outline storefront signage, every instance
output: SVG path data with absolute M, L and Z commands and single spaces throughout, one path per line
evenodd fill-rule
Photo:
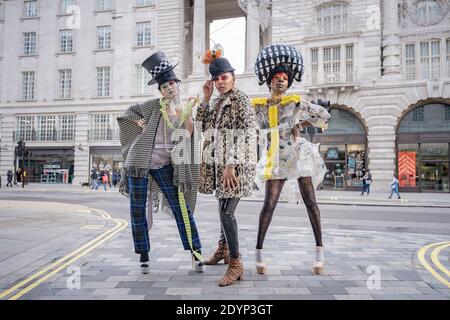
M 398 159 L 398 173 L 399 177 L 398 178 L 400 187 L 416 187 L 416 152 L 399 152 Z
M 61 169 L 61 164 L 53 163 L 48 163 L 43 165 L 43 171 L 44 173 L 59 172 Z

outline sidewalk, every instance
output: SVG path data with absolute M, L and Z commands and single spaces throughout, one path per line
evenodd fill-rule
M 397 199 L 395 194 L 392 199 L 388 199 L 389 193 L 387 192 L 372 192 L 368 195 L 361 196 L 360 191 L 342 191 L 320 190 L 316 192 L 316 197 L 319 204 L 350 205 L 373 206 L 398 206 L 421 207 L 437 207 L 450 208 L 450 193 L 401 193 L 401 199 Z M 264 195 L 257 195 L 252 198 L 255 199 L 261 200 Z
M 359 191 L 345 191 L 323 190 L 317 190 L 316 195 L 319 204 L 346 205 L 373 206 L 394 206 L 417 207 L 425 207 L 450 208 L 450 193 L 401 193 L 402 199 L 397 199 L 395 195 L 388 200 L 389 192 L 372 192 L 368 195 L 361 196 Z M 67 184 L 52 184 L 30 183 L 23 188 L 19 185 L 12 188 L 1 187 L 0 193 L 7 191 L 19 192 L 23 191 L 42 192 L 65 192 L 76 193 L 99 192 L 106 192 L 101 188 L 95 190 L 77 185 Z M 252 197 L 241 199 L 244 201 L 263 201 L 264 193 L 260 191 L 255 193 Z M 118 191 L 118 188 L 111 188 L 107 187 L 107 192 L 114 193 Z M 280 202 L 288 202 L 285 200 L 281 199 Z

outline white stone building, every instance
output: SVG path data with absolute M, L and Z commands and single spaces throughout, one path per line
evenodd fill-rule
M 185 91 L 191 95 L 198 95 L 208 73 L 197 57 L 209 46 L 209 23 L 216 19 L 246 17 L 246 47 L 241 49 L 246 58 L 246 71 L 238 76 L 238 87 L 252 97 L 267 94 L 267 88 L 258 86 L 253 71 L 253 64 L 259 49 L 271 43 L 284 43 L 296 46 L 304 57 L 306 72 L 302 83 L 295 83 L 289 91 L 303 95 L 304 99 L 326 98 L 332 101 L 332 120 L 328 131 L 307 136 L 320 144 L 329 171 L 322 187 L 350 190 L 361 186 L 361 173 L 370 168 L 374 189 L 387 190 L 394 173 L 398 173 L 402 190 L 449 192 L 450 93 L 450 16 L 448 0 L 310 0 L 259 0 L 120 0 L 42 0 L 28 1 L 11 0 L 0 2 L 0 99 L 1 133 L 0 172 L 3 176 L 14 163 L 14 148 L 19 138 L 23 138 L 33 154 L 30 168 L 34 181 L 50 179 L 43 172 L 43 165 L 57 164 L 74 176 L 73 183 L 88 181 L 90 167 L 102 163 L 120 167 L 121 163 L 115 116 L 130 105 L 156 95 L 155 89 L 146 87 L 146 73 L 135 68 L 155 50 L 164 51 L 171 59 L 180 63 L 175 72 L 183 79 Z M 75 15 L 60 14 L 68 10 Z

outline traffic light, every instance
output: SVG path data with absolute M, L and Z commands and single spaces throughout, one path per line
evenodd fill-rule
M 23 156 L 23 152 L 25 147 L 25 143 L 21 140 L 17 142 L 19 143 L 18 144 L 17 153 L 18 157 L 22 157 Z

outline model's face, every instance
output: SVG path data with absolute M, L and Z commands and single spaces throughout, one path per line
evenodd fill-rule
M 170 81 L 165 83 L 160 86 L 160 91 L 163 97 L 169 100 L 173 100 L 177 95 L 179 90 L 177 81 L 173 80 Z
M 220 94 L 223 94 L 229 92 L 233 87 L 235 80 L 234 76 L 229 72 L 222 74 L 215 79 L 213 81 L 216 88 Z
M 287 74 L 283 72 L 282 72 L 275 74 L 276 75 L 272 78 L 271 85 L 271 89 L 273 93 L 280 94 L 286 92 L 288 88 L 289 79 Z

